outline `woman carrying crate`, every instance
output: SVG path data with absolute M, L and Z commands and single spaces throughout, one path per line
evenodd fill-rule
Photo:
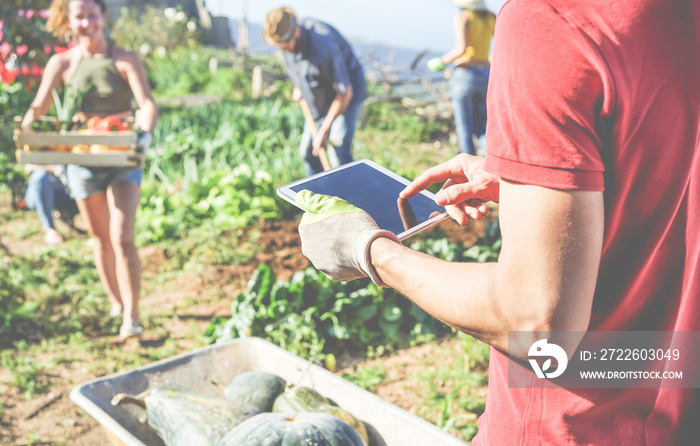
M 28 128 L 34 120 L 47 112 L 53 100 L 51 90 L 61 86 L 71 86 L 74 91 L 86 91 L 83 97 L 81 110 L 85 118 L 113 116 L 123 119 L 133 114 L 131 104 L 134 98 L 138 107 L 135 124 L 142 132 L 138 144 L 147 150 L 157 118 L 157 109 L 148 84 L 143 63 L 137 54 L 115 46 L 108 41 L 103 30 L 106 19 L 106 5 L 104 0 L 54 0 L 51 6 L 47 28 L 57 36 L 72 37 L 77 44 L 68 50 L 52 56 L 48 62 L 35 98 L 22 123 L 23 127 Z M 94 256 L 99 275 L 111 303 L 113 316 L 123 315 L 120 336 L 124 338 L 141 335 L 142 330 L 139 321 L 138 305 L 141 281 L 141 265 L 134 239 L 135 217 L 141 194 L 142 169 L 106 167 L 90 168 L 71 164 L 68 168 L 69 187 L 94 242 Z

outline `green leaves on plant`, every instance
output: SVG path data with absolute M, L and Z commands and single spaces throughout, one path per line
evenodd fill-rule
M 347 282 L 333 282 L 313 268 L 296 272 L 287 283 L 277 279 L 272 268 L 262 264 L 249 280 L 247 292 L 238 295 L 231 306 L 232 318 L 225 320 L 213 319 L 205 335 L 206 342 L 216 342 L 242 336 L 262 336 L 303 357 L 323 357 L 324 338 L 338 339 L 361 348 L 367 345 L 395 342 L 410 338 L 414 332 L 423 336 L 445 330 L 444 326 L 426 322 L 432 318 L 394 290 L 381 288 L 366 280 Z M 421 324 L 425 324 L 419 329 L 415 328 Z
M 66 84 L 63 89 L 63 98 L 54 87 L 51 91 L 53 97 L 58 119 L 62 125 L 62 130 L 68 130 L 69 125 L 72 121 L 74 115 L 81 110 L 83 99 L 86 94 L 93 88 L 93 84 L 88 84 L 81 90 L 76 89 L 75 87 L 69 84 Z
M 371 367 L 359 366 L 351 373 L 343 373 L 342 377 L 345 379 L 366 390 L 372 392 L 375 386 L 383 382 L 386 378 L 386 370 L 381 367 Z
M 178 239 L 204 224 L 211 229 L 227 230 L 256 224 L 260 219 L 278 220 L 283 216 L 277 201 L 273 198 L 275 187 L 271 178 L 266 172 L 254 171 L 247 165 L 239 165 L 230 172 L 218 171 L 214 172 L 205 179 L 196 179 L 189 183 L 189 187 L 168 193 L 167 188 L 156 183 L 144 186 L 136 233 L 139 245 L 171 239 Z
M 10 371 L 11 377 L 11 384 L 16 387 L 22 392 L 25 399 L 31 399 L 37 393 L 43 392 L 48 387 L 41 375 L 41 371 L 48 367 L 39 363 L 39 362 L 24 355 L 17 355 L 15 351 L 5 350 L 0 355 L 0 365 Z M 18 348 L 25 348 L 26 344 L 22 343 L 18 343 Z

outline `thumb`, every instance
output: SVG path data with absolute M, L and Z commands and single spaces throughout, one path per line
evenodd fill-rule
M 305 210 L 312 213 L 317 213 L 322 212 L 325 205 L 332 197 L 325 195 L 313 193 L 312 191 L 304 189 L 304 190 L 298 192 L 295 197 L 295 202 Z
M 301 190 L 295 197 L 295 201 L 303 208 L 307 211 L 304 217 L 307 221 L 311 218 L 311 214 L 315 214 L 320 218 L 325 218 L 340 214 L 359 213 L 366 212 L 361 209 L 338 197 L 314 193 L 308 190 Z

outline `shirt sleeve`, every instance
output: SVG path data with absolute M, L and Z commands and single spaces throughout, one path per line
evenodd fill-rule
M 332 85 L 334 90 L 339 93 L 345 93 L 352 82 L 348 66 L 345 60 L 345 55 L 341 46 L 334 42 L 330 49 L 332 60 Z
M 603 142 L 600 136 L 600 109 L 605 88 L 601 71 L 601 59 L 595 45 L 571 18 L 565 17 L 545 1 L 535 0 L 512 0 L 503 7 L 498 17 L 494 41 L 493 60 L 488 92 L 487 151 L 484 169 L 512 181 L 560 189 L 604 190 Z

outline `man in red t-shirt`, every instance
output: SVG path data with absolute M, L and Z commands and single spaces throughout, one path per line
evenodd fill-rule
M 509 366 L 519 371 L 519 379 L 535 383 L 537 375 L 506 354 L 525 360 L 538 332 L 700 332 L 700 1 L 632 0 L 623 3 L 598 0 L 511 0 L 502 7 L 497 20 L 488 103 L 487 154 L 485 160 L 463 155 L 425 172 L 401 194 L 406 199 L 433 183 L 448 180 L 436 199 L 461 225 L 487 212 L 481 201 L 498 201 L 503 246 L 498 262 L 489 264 L 448 263 L 407 249 L 375 227 L 371 218 L 338 211 L 307 212 L 300 226 L 302 246 L 314 264 L 332 278 L 369 276 L 380 285 L 394 287 L 438 319 L 492 345 L 487 404 L 474 445 L 659 445 L 700 444 L 700 394 L 696 388 L 674 388 L 661 384 L 654 388 L 578 389 L 536 385 L 514 388 L 508 386 Z M 534 333 L 521 347 L 508 344 L 508 332 Z M 562 346 L 571 359 L 581 338 Z M 697 370 L 697 353 L 685 360 Z M 338 230 L 352 220 L 353 232 Z

